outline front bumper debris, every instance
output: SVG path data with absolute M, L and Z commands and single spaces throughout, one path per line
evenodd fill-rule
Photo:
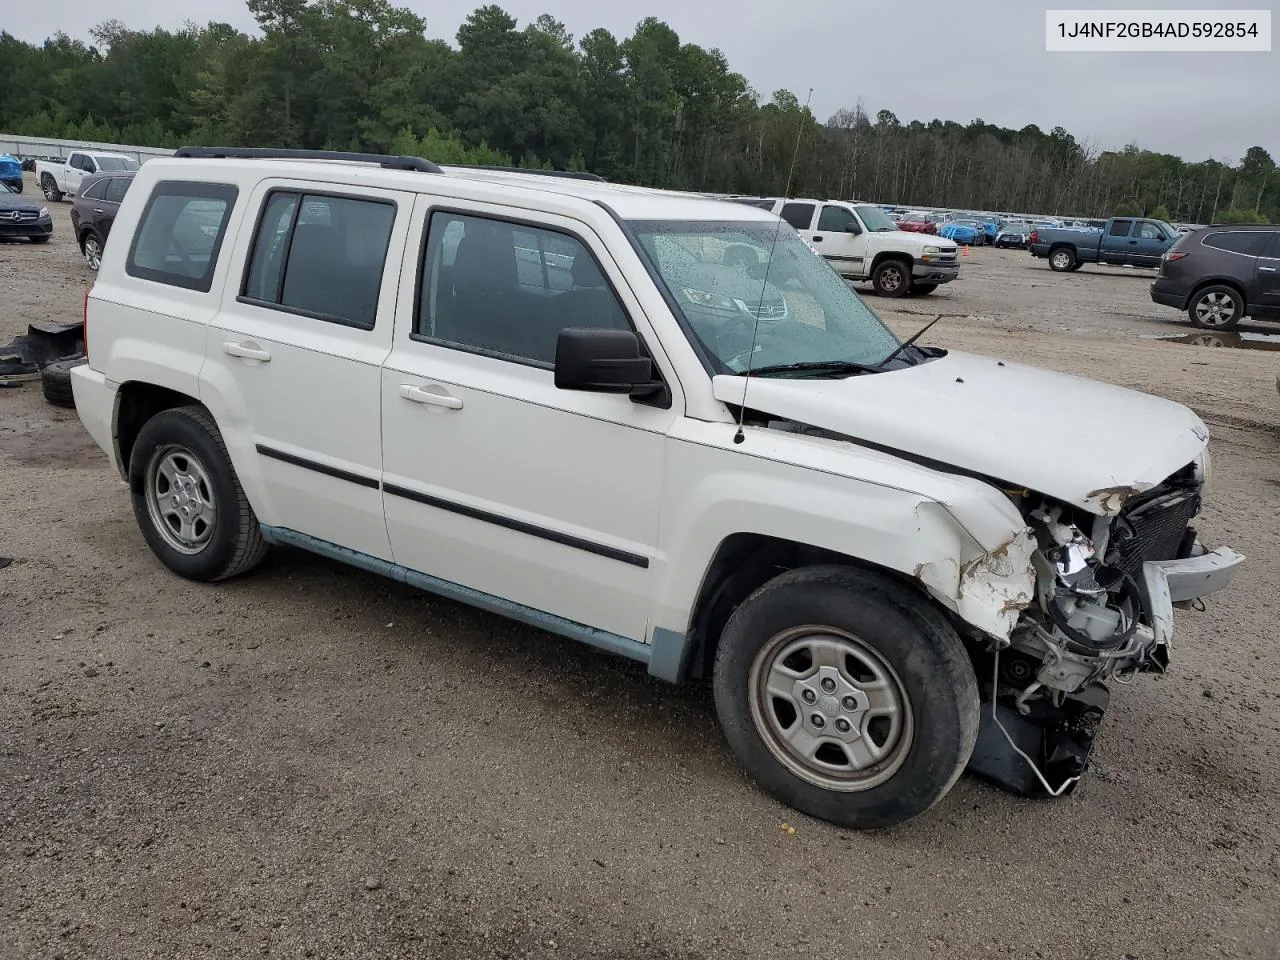
M 1168 582 L 1170 596 L 1173 603 L 1188 602 L 1221 590 L 1229 584 L 1246 560 L 1243 555 L 1229 548 L 1219 548 L 1210 552 L 1198 547 L 1202 552 L 1180 560 L 1158 561 L 1152 564 L 1160 568 Z

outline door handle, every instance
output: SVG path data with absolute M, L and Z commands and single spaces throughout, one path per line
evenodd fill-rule
M 812 239 L 813 239 L 813 242 L 822 242 L 823 238 L 824 237 L 815 235 Z
M 254 345 L 250 342 L 225 341 L 222 346 L 223 352 L 231 356 L 259 361 L 264 363 L 270 361 L 271 357 L 269 352 Z
M 1130 245 L 1136 245 L 1139 241 L 1135 239 L 1129 241 Z
M 1276 267 L 1259 266 L 1258 269 L 1261 272 L 1270 272 L 1274 273 L 1278 271 Z
M 412 384 L 401 384 L 399 390 L 400 396 L 409 401 L 441 407 L 452 410 L 457 410 L 463 408 L 463 401 L 444 392 L 434 392 Z
M 103 208 L 94 208 L 94 212 L 100 214 L 104 213 L 104 212 Z

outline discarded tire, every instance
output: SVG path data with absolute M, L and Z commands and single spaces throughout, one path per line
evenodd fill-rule
M 82 356 L 59 360 L 45 366 L 41 372 L 42 389 L 45 399 L 50 403 L 58 406 L 69 407 L 75 406 L 71 377 L 71 368 L 87 363 L 86 358 Z

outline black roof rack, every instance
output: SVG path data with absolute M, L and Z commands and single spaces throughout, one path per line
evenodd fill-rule
M 173 153 L 175 157 L 194 158 L 279 159 L 339 161 L 372 163 L 390 169 L 435 173 L 444 173 L 440 166 L 430 161 L 419 157 L 387 155 L 368 153 L 298 149 L 184 146 Z
M 511 166 L 459 164 L 457 166 L 463 169 L 472 169 L 499 172 L 505 172 L 601 182 L 608 182 L 601 176 L 590 172 L 516 167 Z

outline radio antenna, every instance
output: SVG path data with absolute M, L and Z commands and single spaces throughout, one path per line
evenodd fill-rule
M 753 332 L 744 379 L 743 395 L 738 417 L 737 430 L 733 439 L 734 443 L 739 444 L 745 440 L 743 425 L 746 408 L 747 391 L 749 386 L 759 324 L 770 271 L 777 242 L 783 222 L 780 216 L 772 240 L 754 320 Z M 799 116 L 796 140 L 783 194 L 784 205 L 789 195 L 800 148 L 809 105 L 814 88 L 809 88 L 804 107 Z

